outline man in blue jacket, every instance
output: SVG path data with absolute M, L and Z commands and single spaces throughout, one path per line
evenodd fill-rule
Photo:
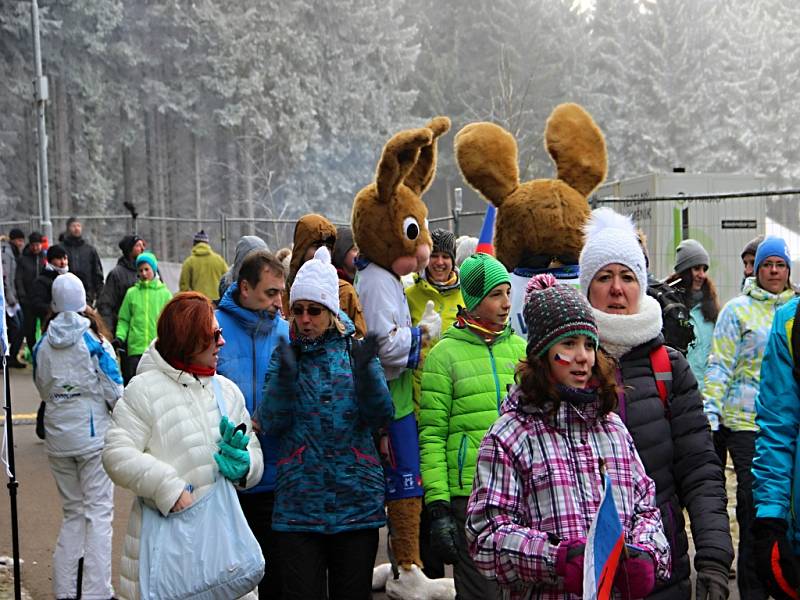
M 249 254 L 242 263 L 236 282 L 230 285 L 220 300 L 216 316 L 227 342 L 220 350 L 217 371 L 235 382 L 244 395 L 246 406 L 250 414 L 254 415 L 260 401 L 266 373 L 273 350 L 282 340 L 288 343 L 288 324 L 280 314 L 281 300 L 285 285 L 283 265 L 271 254 L 261 249 Z M 264 473 L 258 485 L 238 495 L 245 516 L 262 549 L 266 564 L 265 574 L 259 586 L 259 598 L 273 600 L 281 597 L 281 583 L 274 552 L 275 544 L 272 538 L 272 517 L 278 447 L 277 441 L 264 433 L 258 433 L 264 460 Z
M 778 599 L 800 599 L 800 509 L 797 505 L 800 500 L 800 387 L 794 371 L 796 361 L 800 360 L 800 339 L 792 344 L 792 333 L 794 329 L 799 300 L 794 298 L 776 311 L 761 367 L 761 383 L 756 402 L 756 423 L 759 428 L 756 438 L 752 471 L 755 479 L 753 489 L 756 517 L 753 523 L 756 569 L 769 594 Z

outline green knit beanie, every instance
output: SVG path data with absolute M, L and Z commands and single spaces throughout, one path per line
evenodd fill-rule
M 465 260 L 460 267 L 461 291 L 468 311 L 472 311 L 489 293 L 495 287 L 504 283 L 510 284 L 509 274 L 504 266 L 496 259 L 488 254 L 476 253 Z

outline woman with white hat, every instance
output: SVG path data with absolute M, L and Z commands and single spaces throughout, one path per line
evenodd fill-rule
M 579 262 L 581 290 L 593 308 L 602 349 L 616 360 L 619 388 L 617 411 L 630 432 L 647 473 L 656 483 L 656 500 L 672 552 L 672 574 L 669 580 L 655 589 L 648 598 L 686 600 L 692 597 L 687 535 L 685 530 L 684 509 L 688 512 L 695 547 L 696 597 L 701 600 L 725 600 L 728 596 L 729 569 L 733 556 L 722 467 L 716 454 L 696 380 L 685 357 L 679 352 L 663 345 L 661 308 L 658 302 L 646 294 L 647 276 L 645 259 L 631 219 L 608 208 L 594 210 L 586 229 L 586 240 Z
M 383 472 L 372 434 L 392 421 L 393 405 L 377 354 L 376 340 L 369 336 L 363 341 L 354 339 L 354 324 L 340 308 L 338 278 L 327 247 L 322 246 L 298 270 L 290 289 L 290 345 L 281 345 L 274 351 L 266 379 L 264 399 L 258 408 L 257 419 L 265 431 L 280 438 L 280 448 L 272 525 L 278 543 L 284 600 L 315 598 L 344 599 L 371 599 L 372 571 L 377 551 L 380 527 L 385 524 Z
M 72 273 L 56 276 L 52 286 L 52 310 L 54 314 L 33 353 L 36 386 L 46 406 L 44 418 L 46 452 L 63 504 L 63 520 L 53 557 L 53 589 L 55 598 L 111 598 L 114 594 L 111 579 L 113 500 L 113 484 L 104 470 L 101 459 L 105 434 L 110 422 L 110 412 L 123 391 L 122 380 L 108 335 L 96 313 L 86 305 L 86 294 L 81 280 Z M 79 560 L 83 556 L 83 590 L 77 590 Z

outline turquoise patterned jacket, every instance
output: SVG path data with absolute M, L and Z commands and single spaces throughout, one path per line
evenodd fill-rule
M 258 410 L 258 419 L 265 431 L 278 437 L 280 445 L 272 526 L 276 531 L 300 531 L 330 534 L 359 529 L 378 528 L 385 524 L 383 471 L 371 432 L 390 423 L 393 416 L 393 403 L 378 358 L 374 358 L 367 369 L 354 375 L 350 351 L 355 326 L 341 310 L 338 318 L 346 325 L 344 334 L 333 328 L 314 341 L 292 339 L 291 346 L 297 362 L 297 379 L 289 385 L 281 375 L 281 346 L 273 352 L 266 378 L 263 400 Z

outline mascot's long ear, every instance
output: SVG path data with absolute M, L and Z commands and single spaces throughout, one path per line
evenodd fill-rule
M 385 144 L 376 174 L 376 184 L 379 202 L 389 203 L 394 196 L 397 188 L 406 178 L 418 161 L 421 148 L 431 145 L 433 138 L 433 132 L 428 128 L 420 128 L 398 132 Z
M 607 175 L 607 155 L 605 141 L 602 133 L 590 115 L 579 105 L 572 103 L 558 105 L 548 118 L 545 130 L 545 147 L 557 166 L 558 178 L 566 183 L 587 198 L 602 182 Z
M 432 119 L 426 126 L 431 131 L 433 136 L 431 144 L 422 148 L 417 161 L 410 173 L 406 176 L 404 184 L 419 196 L 420 196 L 427 190 L 432 183 L 436 168 L 437 156 L 438 138 L 449 130 L 451 125 L 449 117 L 440 116 Z
M 519 186 L 519 173 L 516 141 L 512 135 L 500 126 L 486 122 L 478 122 L 467 125 L 457 134 L 454 142 L 456 159 L 463 176 L 468 183 L 497 207 Z

